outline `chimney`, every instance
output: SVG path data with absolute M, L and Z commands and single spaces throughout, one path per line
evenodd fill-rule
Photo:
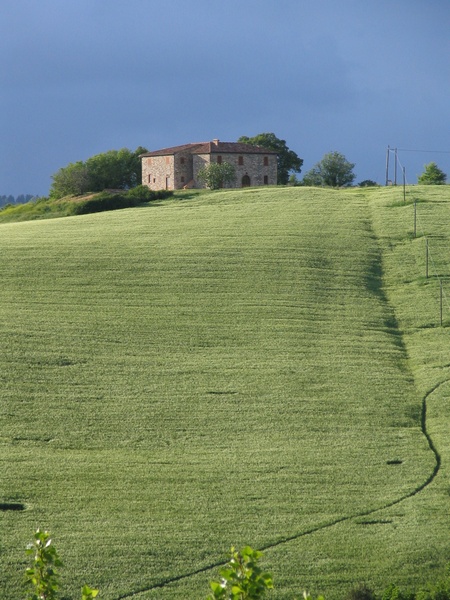
M 218 146 L 219 142 L 219 139 L 213 139 L 213 141 L 214 145 Z

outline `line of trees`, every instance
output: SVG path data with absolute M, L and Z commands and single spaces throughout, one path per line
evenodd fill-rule
M 134 151 L 124 148 L 120 150 L 111 150 L 91 157 L 84 161 L 69 163 L 66 167 L 60 168 L 53 176 L 49 194 L 51 199 L 57 199 L 72 195 L 80 195 L 89 192 L 100 192 L 106 189 L 126 190 L 141 184 L 142 172 L 140 155 L 148 151 L 146 148 L 140 146 Z
M 85 161 L 70 163 L 65 167 L 59 169 L 53 176 L 49 196 L 53 199 L 58 199 L 66 196 L 100 192 L 106 189 L 127 190 L 141 184 L 142 172 L 140 155 L 148 152 L 146 148 L 139 146 L 134 152 L 126 148 L 119 150 L 113 150 L 93 156 Z M 304 175 L 301 181 L 297 179 L 296 174 L 301 172 L 303 161 L 296 153 L 288 148 L 286 141 L 276 137 L 274 133 L 261 133 L 253 137 L 241 136 L 237 142 L 263 147 L 276 152 L 278 163 L 278 184 L 285 184 L 336 188 L 352 186 L 356 177 L 354 170 L 355 164 L 348 161 L 344 155 L 336 151 L 326 153 L 320 161 Z M 211 171 L 199 174 L 211 189 L 215 189 L 222 186 L 228 181 L 232 180 L 234 176 L 230 165 L 218 166 L 213 173 L 211 164 Z M 429 163 L 418 180 L 418 184 L 445 184 L 447 176 L 435 163 Z M 27 202 L 34 197 L 30 195 L 21 195 L 16 198 L 9 196 L 0 196 L 0 205 Z M 378 185 L 374 181 L 366 180 L 358 185 L 363 187 Z
M 49 195 L 52 200 L 74 195 L 81 195 L 90 192 L 100 192 L 106 189 L 127 190 L 141 184 L 142 172 L 140 155 L 149 151 L 140 145 L 135 151 L 124 148 L 120 150 L 111 150 L 91 157 L 84 161 L 78 161 L 61 168 L 53 175 Z M 355 178 L 353 171 L 354 165 L 338 152 L 330 152 L 305 175 L 302 182 L 298 181 L 295 174 L 300 173 L 304 160 L 287 146 L 286 141 L 276 137 L 274 133 L 261 133 L 253 137 L 241 136 L 237 142 L 262 147 L 277 153 L 277 163 L 278 171 L 277 184 L 282 185 L 291 184 L 296 185 L 344 187 L 352 184 Z M 210 188 L 215 189 L 221 187 L 235 177 L 230 165 L 216 166 L 211 165 L 210 170 L 200 173 L 200 176 Z
M 296 153 L 288 148 L 286 141 L 278 138 L 272 133 L 262 133 L 252 137 L 243 136 L 238 139 L 238 142 L 261 146 L 277 152 L 278 158 L 278 176 L 277 183 L 280 185 L 285 185 L 289 183 L 295 185 L 335 187 L 345 187 L 351 185 L 354 181 L 356 177 L 353 171 L 355 164 L 350 162 L 340 153 L 335 151 L 327 153 L 312 169 L 305 174 L 301 182 L 297 179 L 296 174 L 301 172 L 303 161 Z
M 9 204 L 23 204 L 28 202 L 38 197 L 31 194 L 21 194 L 16 197 L 12 195 L 0 195 L 0 206 L 5 206 Z

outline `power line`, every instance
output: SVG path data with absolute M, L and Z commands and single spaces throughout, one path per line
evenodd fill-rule
M 386 159 L 386 174 L 385 183 L 386 187 L 390 183 L 392 186 L 392 182 L 389 178 L 389 171 L 390 155 L 394 153 L 394 180 L 393 185 L 396 186 L 397 184 L 397 165 L 400 165 L 403 171 L 404 181 L 405 183 L 405 167 L 401 163 L 399 159 L 398 153 L 399 151 L 404 152 L 440 154 L 450 154 L 450 151 L 442 150 L 419 150 L 399 148 L 391 148 L 388 144 L 387 148 Z
M 406 152 L 429 153 L 433 153 L 450 154 L 450 151 L 440 150 L 419 150 L 407 149 L 399 148 L 396 150 Z M 393 150 L 391 149 L 390 149 L 391 151 Z

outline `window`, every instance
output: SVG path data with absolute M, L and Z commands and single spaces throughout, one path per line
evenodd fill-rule
M 148 174 L 148 183 L 151 183 L 151 176 L 152 175 Z
M 218 164 L 222 164 L 222 157 L 223 156 L 219 155 L 217 157 L 217 162 Z
M 170 164 L 170 157 L 168 156 L 166 156 L 165 160 L 166 164 Z
M 182 157 L 180 159 L 180 164 L 183 165 L 185 164 L 185 159 L 186 158 Z
M 184 183 L 185 181 L 185 180 L 184 176 L 181 176 L 181 183 Z
M 266 174 L 264 177 L 264 185 L 268 185 L 268 177 Z
M 244 158 L 243 156 L 239 156 L 238 159 L 238 165 L 242 166 L 243 164 L 244 166 Z
M 269 166 L 269 160 L 268 156 L 264 156 L 264 166 Z

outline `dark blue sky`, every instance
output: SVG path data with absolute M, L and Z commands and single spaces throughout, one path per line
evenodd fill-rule
M 387 145 L 415 152 L 399 151 L 399 160 L 406 170 L 407 183 L 415 183 L 426 162 L 435 161 L 450 176 L 449 100 L 450 94 L 450 0 L 147 0 L 4 0 L 0 7 L 0 194 L 48 194 L 52 174 L 63 166 L 107 150 L 143 146 L 151 150 L 183 143 L 212 140 L 234 141 L 240 136 L 272 131 L 304 160 L 303 174 L 328 152 L 336 149 L 355 164 L 356 182 L 369 178 L 384 184 Z

